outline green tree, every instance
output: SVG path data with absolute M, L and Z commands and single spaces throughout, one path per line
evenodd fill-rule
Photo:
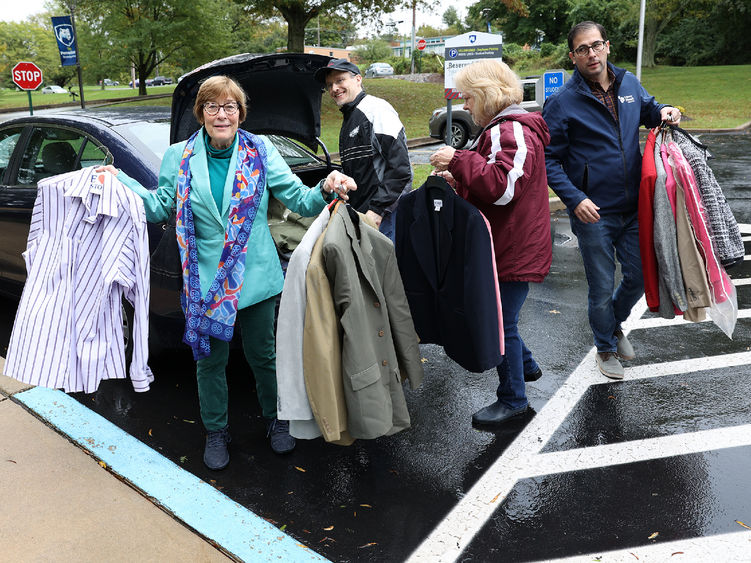
M 59 53 L 52 29 L 51 22 L 48 17 L 37 16 L 22 23 L 8 22 L 0 22 L 0 86 L 7 87 L 13 87 L 11 76 L 11 70 L 19 61 L 32 61 L 42 70 L 45 84 L 67 85 L 75 73 L 73 67 L 61 67 Z
M 194 0 L 189 3 L 182 0 L 109 0 L 105 3 L 95 0 L 78 0 L 77 22 L 81 19 L 90 26 L 92 33 L 107 36 L 110 46 L 109 57 L 113 60 L 126 61 L 134 66 L 139 82 L 139 95 L 146 95 L 146 79 L 158 65 L 178 58 L 185 62 L 209 61 L 228 52 L 231 41 L 228 12 L 230 4 L 229 0 Z
M 569 27 L 567 17 L 570 6 L 570 0 L 503 0 L 499 2 L 495 0 L 481 0 L 469 8 L 468 12 L 467 21 L 475 29 L 485 29 L 486 17 L 491 23 L 491 28 L 503 30 L 504 40 L 521 44 L 538 44 L 543 37 L 545 41 L 556 43 L 565 38 Z
M 358 47 L 354 52 L 359 62 L 367 64 L 382 61 L 390 57 L 392 53 L 391 47 L 388 42 L 378 39 L 373 39 L 367 41 Z
M 310 21 L 318 16 L 328 16 L 341 18 L 351 22 L 362 23 L 375 20 L 380 14 L 392 12 L 398 4 L 398 0 L 235 0 L 240 4 L 251 9 L 260 15 L 267 17 L 274 17 L 280 14 L 287 23 L 288 31 L 287 48 L 289 52 L 303 52 L 305 41 L 305 31 Z
M 462 21 L 458 14 L 457 9 L 453 6 L 451 6 L 445 10 L 442 17 L 442 21 L 446 26 L 445 35 L 459 35 L 468 31 L 469 30 Z
M 314 45 L 343 48 L 350 44 L 357 36 L 357 29 L 353 21 L 333 15 L 326 14 L 318 16 L 313 20 L 312 19 L 305 31 L 305 45 Z

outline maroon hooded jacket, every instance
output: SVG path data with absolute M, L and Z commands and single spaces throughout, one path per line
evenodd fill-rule
M 457 150 L 447 168 L 456 180 L 457 193 L 480 210 L 491 224 L 499 282 L 522 281 L 541 282 L 549 271 L 552 259 L 548 188 L 543 148 L 550 142 L 548 128 L 540 113 L 526 111 L 518 105 L 511 105 L 492 120 L 469 150 Z

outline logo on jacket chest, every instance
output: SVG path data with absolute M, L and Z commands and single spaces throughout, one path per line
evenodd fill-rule
M 359 125 L 349 132 L 349 136 L 350 138 L 354 138 L 359 132 L 360 127 Z
M 631 95 L 627 95 L 625 96 L 618 96 L 619 100 L 621 104 L 628 103 L 633 103 L 635 102 L 635 98 Z

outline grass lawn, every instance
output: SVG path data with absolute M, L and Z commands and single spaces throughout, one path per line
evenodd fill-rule
M 116 87 L 107 87 L 103 90 L 97 86 L 84 86 L 84 96 L 86 102 L 107 99 L 132 97 L 137 95 L 138 90 L 120 86 Z M 6 89 L 0 89 L 0 108 L 28 108 L 28 94 L 24 91 L 17 91 Z M 32 92 L 32 107 L 68 103 L 74 101 L 69 94 L 42 94 L 40 89 Z M 147 87 L 147 95 L 171 93 L 174 89 L 174 85 Z M 76 95 L 76 100 L 80 105 L 80 98 Z M 73 91 L 79 95 L 77 86 Z M 159 105 L 153 100 L 150 105 Z M 169 100 L 166 105 L 170 104 Z
M 649 92 L 659 100 L 684 107 L 686 119 L 682 124 L 687 128 L 725 128 L 738 126 L 751 120 L 751 65 L 736 66 L 680 67 L 661 66 L 651 69 L 643 69 L 642 81 Z M 428 120 L 433 110 L 446 104 L 443 94 L 443 83 L 416 83 L 395 79 L 366 79 L 364 83 L 367 92 L 387 100 L 394 106 L 405 126 L 408 138 L 428 136 Z M 321 137 L 330 152 L 337 152 L 341 114 L 329 96 L 325 93 L 322 98 L 322 128 Z M 135 90 L 119 87 L 102 89 L 95 86 L 85 87 L 86 101 L 133 96 Z M 27 93 L 0 89 L 0 108 L 27 106 Z M 70 96 L 62 94 L 42 94 L 38 91 L 31 94 L 34 106 L 45 104 L 71 102 Z M 148 87 L 148 94 L 171 93 L 175 85 Z M 170 105 L 170 98 L 137 102 L 146 105 Z M 623 64 L 625 68 L 634 71 L 633 65 Z
M 695 67 L 679 67 L 661 66 L 649 69 L 642 69 L 642 82 L 649 93 L 659 101 L 683 107 L 686 120 L 681 122 L 682 126 L 688 129 L 695 128 L 730 128 L 738 126 L 751 120 L 751 65 L 735 65 L 729 66 Z M 623 66 L 634 72 L 634 67 Z

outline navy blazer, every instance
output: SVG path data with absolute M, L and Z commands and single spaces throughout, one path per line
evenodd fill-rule
M 397 209 L 395 247 L 398 264 L 416 330 L 422 343 L 435 343 L 443 346 L 447 355 L 464 368 L 473 372 L 483 372 L 500 364 L 502 360 L 500 322 L 497 304 L 497 287 L 490 232 L 485 219 L 477 209 L 457 195 L 441 177 L 431 176 L 420 188 L 400 198 Z M 440 210 L 436 211 L 435 199 L 440 201 Z

